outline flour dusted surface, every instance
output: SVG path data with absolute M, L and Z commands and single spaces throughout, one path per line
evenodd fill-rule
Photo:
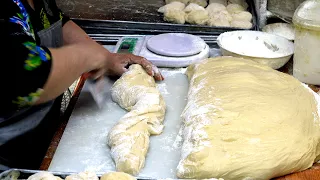
M 177 176 L 181 178 L 209 178 L 242 179 L 250 178 L 255 179 L 267 179 L 307 169 L 317 160 L 320 153 L 319 141 L 320 137 L 319 127 L 319 108 L 314 94 L 306 88 L 298 81 L 290 76 L 249 60 L 229 57 L 221 57 L 205 60 L 199 64 L 193 65 L 188 68 L 187 74 L 190 80 L 190 85 L 188 97 L 188 103 L 182 115 L 183 121 L 183 144 L 180 162 L 177 169 Z

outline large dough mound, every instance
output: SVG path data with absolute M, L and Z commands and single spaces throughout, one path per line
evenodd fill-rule
M 128 72 L 124 73 L 121 78 L 114 83 L 111 92 L 113 101 L 119 104 L 123 108 L 129 111 L 126 115 L 122 117 L 118 123 L 111 130 L 108 135 L 108 144 L 111 148 L 111 154 L 115 162 L 117 170 L 123 172 L 135 175 L 144 167 L 145 157 L 149 147 L 149 135 L 157 135 L 162 133 L 163 127 L 162 123 L 164 119 L 165 111 L 165 103 L 157 87 L 153 77 L 149 76 L 140 65 L 131 65 Z
M 187 72 L 190 83 L 190 87 L 188 95 L 188 102 L 182 115 L 183 121 L 183 142 L 181 158 L 177 170 L 178 178 L 222 178 L 227 180 L 256 179 L 254 180 L 268 179 L 307 169 L 319 159 L 320 149 L 319 145 L 320 135 L 320 129 L 319 118 L 320 106 L 317 102 L 320 97 L 313 92 L 293 77 L 252 61 L 233 57 L 221 57 L 205 60 L 198 64 L 189 66 Z

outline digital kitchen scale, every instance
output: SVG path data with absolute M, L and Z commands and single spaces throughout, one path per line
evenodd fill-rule
M 118 42 L 115 48 L 114 53 L 131 53 L 135 55 L 141 56 L 149 60 L 155 65 L 159 67 L 185 67 L 196 62 L 200 61 L 209 57 L 209 46 L 200 37 L 188 34 L 182 33 L 166 33 L 168 34 L 163 34 L 152 36 L 126 37 L 122 37 Z

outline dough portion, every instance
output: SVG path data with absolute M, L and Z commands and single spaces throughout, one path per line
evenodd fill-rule
M 252 27 L 252 23 L 248 21 L 234 20 L 232 21 L 230 22 L 232 23 L 230 23 L 232 27 L 242 28 L 244 29 L 248 29 Z
M 81 172 L 77 174 L 73 174 L 66 177 L 65 180 L 99 180 L 98 176 L 93 172 L 87 171 L 85 172 Z
M 227 11 L 231 14 L 238 13 L 246 10 L 245 9 L 243 6 L 242 6 L 238 4 L 230 4 L 226 7 L 227 9 Z
M 40 172 L 32 175 L 26 180 L 63 180 L 60 177 L 54 176 L 52 173 L 44 171 L 42 172 Z
M 184 142 L 182 148 L 181 158 L 177 170 L 177 177 L 183 178 L 206 179 L 204 178 L 243 179 L 251 179 L 260 180 L 268 179 L 307 169 L 315 162 L 319 160 L 320 148 L 320 122 L 319 118 L 320 108 L 320 97 L 297 80 L 291 76 L 277 71 L 253 61 L 234 57 L 219 57 L 205 60 L 199 63 L 188 67 L 187 72 L 190 83 L 188 97 L 188 102 L 182 114 Z
M 191 1 L 189 0 L 165 0 L 166 4 L 168 4 L 172 2 L 181 2 L 185 4 L 186 5 Z
M 128 174 L 121 172 L 113 172 L 111 173 L 107 173 L 101 176 L 100 180 L 135 180 L 137 179 L 132 176 Z
M 156 84 L 153 77 L 149 76 L 141 66 L 136 64 L 129 67 L 129 71 L 123 74 L 114 84 L 111 91 L 113 101 L 117 103 L 129 112 L 121 118 L 119 122 L 111 129 L 108 135 L 108 144 L 111 149 L 111 153 L 112 157 L 115 162 L 117 171 L 128 173 L 134 175 L 138 174 L 143 167 L 144 167 L 145 159 L 149 146 L 149 135 L 157 135 L 161 134 L 164 127 L 162 123 L 164 119 L 166 107 L 164 100 L 156 86 Z
M 184 10 L 185 13 L 189 13 L 196 10 L 205 10 L 205 8 L 199 5 L 194 3 L 190 3 Z
M 191 12 L 186 15 L 186 22 L 191 23 L 189 24 L 205 25 L 209 19 L 209 15 L 207 11 L 203 10 L 196 10 Z
M 207 0 L 190 0 L 190 3 L 194 3 L 199 5 L 203 7 L 206 7 L 208 4 Z
M 248 7 L 248 5 L 246 1 L 244 0 L 228 0 L 228 4 L 238 4 L 242 6 L 243 8 L 244 6 L 245 11 Z
M 251 22 L 252 18 L 252 14 L 246 11 L 242 11 L 242 12 L 232 14 L 232 18 L 233 20 L 244 21 Z
M 185 19 L 186 13 L 184 11 L 176 10 L 169 10 L 164 13 L 164 21 L 170 22 L 178 24 L 184 24 L 186 20 Z
M 210 5 L 206 7 L 206 11 L 207 10 L 209 14 L 217 13 L 221 11 L 225 11 L 226 10 L 226 6 L 223 5 L 218 3 L 211 3 Z
M 221 5 L 227 6 L 228 4 L 227 0 L 209 0 L 209 4 L 216 3 L 223 4 Z
M 163 13 L 164 13 L 170 10 L 176 10 L 181 11 L 185 9 L 185 4 L 180 2 L 175 1 L 169 4 L 167 4 L 163 6 L 158 9 L 158 12 Z

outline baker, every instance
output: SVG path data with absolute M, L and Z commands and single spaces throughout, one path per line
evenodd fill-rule
M 144 58 L 128 54 L 119 54 L 111 53 L 90 38 L 86 33 L 59 10 L 54 0 L 3 0 L 0 9 L 0 21 L 1 25 L 0 36 L 2 46 L 0 50 L 1 58 L 1 66 L 9 70 L 1 70 L 1 82 L 2 82 L 0 107 L 0 170 L 11 168 L 37 169 L 40 165 L 56 127 L 61 103 L 61 94 L 82 74 L 87 73 L 93 78 L 98 78 L 104 75 L 120 75 L 126 71 L 126 66 L 130 64 L 141 64 L 145 70 L 157 80 L 163 80 L 162 76 L 152 64 Z

